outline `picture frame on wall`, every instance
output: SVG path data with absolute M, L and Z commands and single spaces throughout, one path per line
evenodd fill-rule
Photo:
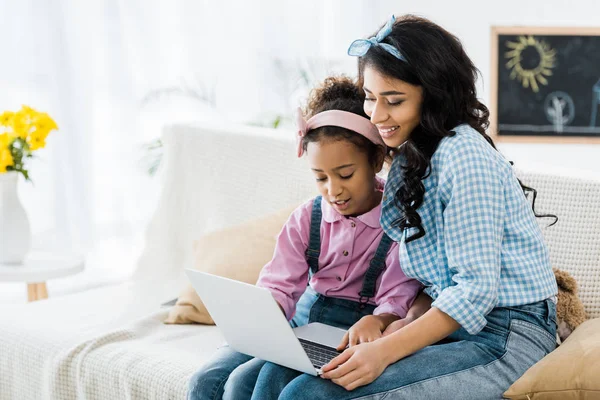
M 495 142 L 577 143 L 600 143 L 600 28 L 536 27 L 512 27 L 492 26 L 491 31 L 491 48 L 490 133 Z

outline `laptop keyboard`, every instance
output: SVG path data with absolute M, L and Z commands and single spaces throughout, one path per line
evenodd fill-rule
M 323 345 L 298 338 L 301 344 L 309 358 L 315 368 L 319 369 L 341 353 L 334 348 Z

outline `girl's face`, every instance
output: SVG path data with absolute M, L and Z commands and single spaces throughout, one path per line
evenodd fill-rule
M 372 68 L 366 66 L 363 73 L 364 83 L 363 89 L 366 95 L 364 106 L 365 113 L 370 117 L 372 123 L 376 125 L 383 140 L 388 147 L 396 148 L 406 141 L 415 127 L 419 126 L 423 96 L 421 87 L 409 84 L 401 80 L 384 76 Z
M 336 211 L 345 216 L 352 216 L 366 213 L 378 205 L 381 200 L 381 192 L 377 190 L 376 185 L 375 174 L 381 170 L 382 165 L 371 165 L 365 152 L 359 150 L 355 144 L 345 140 L 326 140 L 318 142 L 310 142 L 307 147 L 307 156 L 310 167 L 314 173 L 319 191 L 324 201 L 328 201 Z

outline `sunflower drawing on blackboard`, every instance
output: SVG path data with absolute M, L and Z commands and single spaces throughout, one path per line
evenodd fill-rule
M 547 85 L 548 81 L 547 77 L 551 76 L 556 60 L 556 51 L 545 42 L 537 39 L 531 35 L 526 36 L 519 36 L 516 42 L 506 41 L 506 47 L 510 50 L 505 53 L 506 63 L 506 68 L 510 70 L 510 79 L 516 79 L 521 82 L 523 88 L 530 88 L 534 92 L 539 92 L 539 85 Z

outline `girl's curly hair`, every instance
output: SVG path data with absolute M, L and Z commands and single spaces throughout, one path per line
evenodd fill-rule
M 305 111 L 305 116 L 307 119 L 321 112 L 332 110 L 338 110 L 350 112 L 361 116 L 369 120 L 363 108 L 365 94 L 350 78 L 341 76 L 336 77 L 328 77 L 317 87 L 311 91 Z M 332 126 L 324 126 L 309 131 L 303 139 L 302 145 L 305 152 L 309 142 L 318 142 L 324 140 L 346 140 L 354 144 L 359 149 L 365 152 L 371 165 L 377 165 L 385 153 L 387 149 L 382 146 L 377 145 L 362 135 L 351 130 L 340 127 Z

